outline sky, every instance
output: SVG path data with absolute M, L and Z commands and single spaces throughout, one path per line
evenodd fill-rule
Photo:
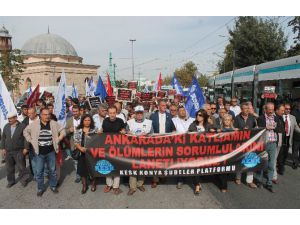
M 136 39 L 133 49 L 134 53 L 135 73 L 135 78 L 141 77 L 153 80 L 156 80 L 161 71 L 163 77 L 173 74 L 174 70 L 180 67 L 186 62 L 192 60 L 197 65 L 199 73 L 210 74 L 217 70 L 216 65 L 223 53 L 225 47 L 228 42 L 228 29 L 233 27 L 235 17 L 0 17 L 0 25 L 4 24 L 12 36 L 13 48 L 21 48 L 28 39 L 40 34 L 47 33 L 49 25 L 50 32 L 61 36 L 70 42 L 76 50 L 78 55 L 83 58 L 83 63 L 97 65 L 101 66 L 97 74 L 103 76 L 108 68 L 109 53 L 112 52 L 113 62 L 117 65 L 116 72 L 116 79 L 132 79 L 131 45 L 130 39 Z M 293 35 L 290 28 L 284 28 L 285 32 L 289 37 L 288 47 L 291 44 Z M 283 27 L 286 27 L 289 17 L 280 17 L 279 20 Z

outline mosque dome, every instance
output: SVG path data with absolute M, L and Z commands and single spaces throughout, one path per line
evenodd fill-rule
M 21 49 L 23 55 L 58 55 L 73 56 L 78 57 L 77 53 L 75 49 L 67 40 L 62 37 L 58 35 L 54 34 L 47 32 L 49 33 L 39 35 L 34 37 L 30 39 L 23 45 L 22 50 Z

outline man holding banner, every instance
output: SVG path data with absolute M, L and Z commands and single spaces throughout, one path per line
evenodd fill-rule
M 128 134 L 134 135 L 137 136 L 145 136 L 152 133 L 153 131 L 152 125 L 152 121 L 144 118 L 144 107 L 140 105 L 139 105 L 134 108 L 135 113 L 135 118 L 132 119 L 127 122 L 127 130 Z M 129 190 L 128 195 L 132 195 L 136 192 L 136 188 L 143 192 L 145 192 L 145 189 L 143 185 L 144 183 L 144 177 L 137 176 L 130 176 L 129 179 L 129 185 L 130 189 Z
M 124 134 L 126 133 L 125 124 L 122 119 L 118 118 L 117 115 L 117 108 L 114 106 L 110 106 L 108 109 L 108 115 L 109 117 L 105 119 L 104 120 L 102 125 L 103 133 L 120 133 Z M 113 193 L 118 196 L 123 191 L 119 188 L 120 184 L 120 176 L 106 176 L 106 185 L 104 189 L 104 193 L 110 192 L 112 188 L 113 189 Z
M 167 104 L 166 100 L 162 99 L 161 99 L 158 104 L 158 110 L 153 113 L 150 117 L 150 120 L 152 120 L 152 124 L 154 133 L 164 134 L 169 133 L 176 131 L 176 129 L 172 120 L 171 114 L 170 114 L 166 112 L 167 108 Z M 156 188 L 158 184 L 159 180 L 159 177 L 155 176 L 153 179 L 151 187 L 154 188 Z

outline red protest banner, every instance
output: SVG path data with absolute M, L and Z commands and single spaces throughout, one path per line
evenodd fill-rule
M 116 96 L 107 96 L 105 99 L 109 106 L 113 105 L 116 101 Z
M 146 93 L 142 92 L 141 95 L 141 101 L 151 101 L 152 99 L 153 93 L 150 92 Z
M 117 90 L 116 100 L 121 101 L 125 101 L 130 102 L 132 101 L 133 93 L 132 95 L 132 90 L 130 89 L 120 89 L 122 88 L 118 89 Z

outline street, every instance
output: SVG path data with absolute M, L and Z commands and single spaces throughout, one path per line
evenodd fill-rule
M 24 189 L 19 182 L 10 189 L 6 188 L 6 175 L 5 166 L 1 163 L 0 170 L 0 208 L 78 208 L 111 208 L 113 209 L 118 208 L 122 209 L 127 208 L 135 209 L 154 208 L 193 208 L 197 209 L 208 208 L 228 208 L 232 209 L 257 208 L 300 208 L 300 169 L 296 170 L 292 170 L 289 166 L 286 166 L 286 172 L 284 176 L 279 176 L 279 184 L 274 186 L 276 193 L 272 194 L 265 189 L 250 190 L 245 184 L 237 185 L 233 182 L 233 176 L 228 185 L 228 193 L 221 193 L 218 188 L 212 181 L 212 177 L 205 177 L 202 182 L 203 186 L 203 192 L 198 196 L 194 196 L 191 184 L 192 180 L 189 176 L 186 180 L 181 190 L 176 189 L 176 178 L 170 178 L 163 184 L 159 185 L 156 189 L 152 189 L 150 185 L 151 178 L 147 178 L 145 187 L 147 192 L 143 193 L 139 190 L 132 196 L 127 196 L 128 186 L 128 178 L 121 179 L 123 193 L 116 197 L 111 193 L 103 194 L 104 182 L 104 178 L 100 179 L 98 183 L 96 192 L 89 191 L 84 195 L 81 194 L 81 184 L 74 183 L 75 173 L 72 167 L 72 162 L 68 161 L 64 163 L 62 170 L 61 184 L 58 194 L 53 194 L 48 188 L 42 197 L 36 197 L 36 184 L 33 180 Z

